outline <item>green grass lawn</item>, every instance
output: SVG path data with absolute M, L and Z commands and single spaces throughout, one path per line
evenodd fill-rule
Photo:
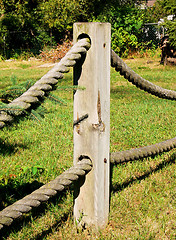
M 2 239 L 104 239 L 176 239 L 176 180 L 175 149 L 167 153 L 155 157 L 114 166 L 112 169 L 109 223 L 105 229 L 98 232 L 88 229 L 83 232 L 77 232 L 73 219 L 73 206 L 72 187 L 66 192 L 59 194 L 47 203 L 43 204 L 24 217 L 23 221 L 19 221 L 3 233 Z M 33 191 L 43 184 L 51 180 L 73 165 L 73 97 L 72 90 L 58 90 L 53 93 L 66 101 L 68 105 L 59 105 L 47 100 L 43 103 L 46 109 L 45 118 L 39 122 L 27 118 L 1 130 L 0 145 L 0 210 Z M 172 138 L 176 136 L 176 106 L 175 101 L 160 99 L 136 88 L 112 69 L 111 74 L 111 118 L 110 151 L 114 152 L 154 144 Z M 164 88 L 176 90 L 176 68 L 172 66 L 163 66 L 159 64 L 159 59 L 137 58 L 125 61 L 133 70 L 146 79 Z M 50 68 L 40 68 L 41 62 L 0 62 L 0 88 L 3 89 L 11 84 L 10 78 L 14 75 L 19 83 L 29 80 L 37 80 L 45 74 Z M 72 86 L 72 70 L 59 82 L 58 86 Z M 37 174 L 32 171 L 37 168 Z

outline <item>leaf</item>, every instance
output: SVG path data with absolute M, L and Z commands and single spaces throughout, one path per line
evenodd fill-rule
M 29 116 L 30 117 L 38 121 L 39 123 L 42 119 L 43 117 L 44 119 L 44 115 L 43 112 L 37 111 L 39 109 L 35 110 L 32 109 L 32 110 Z
M 31 169 L 33 175 L 36 175 L 39 171 L 39 169 L 41 173 L 42 172 L 44 171 L 44 168 L 38 165 L 34 166 L 32 166 Z
M 35 175 L 36 174 L 38 170 L 37 166 L 34 166 L 30 169 L 32 170 L 32 174 Z
M 30 80 L 28 80 L 26 81 L 24 86 L 27 91 L 33 84 L 34 83 Z
M 60 104 L 67 105 L 67 102 L 60 98 L 50 93 L 48 96 L 48 100 L 49 99 L 54 102 Z
M 24 173 L 28 173 L 27 172 L 29 169 L 29 167 L 24 167 L 22 168 Z

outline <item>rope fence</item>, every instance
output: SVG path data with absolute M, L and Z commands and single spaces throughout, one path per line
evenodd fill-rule
M 8 106 L 12 107 L 11 111 L 0 111 L 0 128 L 2 128 L 14 121 L 16 117 L 23 115 L 25 111 L 29 111 L 37 105 L 35 104 L 40 104 L 48 92 L 55 90 L 55 86 L 59 80 L 63 78 L 63 73 L 69 72 L 69 67 L 74 67 L 79 60 L 86 57 L 87 52 L 91 46 L 89 38 L 81 38 L 77 42 L 70 50 L 60 62 L 56 64 L 53 68 L 31 87 L 19 97 L 11 102 Z M 80 176 L 84 176 L 92 170 L 93 164 L 89 157 L 83 155 L 79 157 L 78 163 L 73 166 L 55 179 L 44 185 L 22 199 L 9 206 L 0 212 L 0 230 L 5 226 L 10 226 L 14 220 L 21 217 L 25 213 L 29 212 L 34 207 L 38 207 L 41 203 L 46 201 L 53 196 L 62 191 L 76 181 L 79 181 Z M 137 87 L 160 98 L 172 100 L 176 100 L 176 91 L 168 90 L 160 87 L 144 79 L 127 66 L 113 50 L 111 50 L 111 66 L 128 80 L 134 84 Z M 112 164 L 116 164 L 145 158 L 169 151 L 176 147 L 176 138 L 175 138 L 152 145 L 143 147 L 119 152 L 110 153 L 110 161 Z M 101 118 L 100 97 L 98 99 L 97 105 L 100 109 L 98 111 L 99 124 L 93 124 L 99 127 L 103 123 Z M 89 115 L 85 113 L 85 115 L 76 120 L 73 125 L 75 126 L 79 125 L 81 121 L 88 119 Z M 12 109 L 19 106 L 20 110 Z M 105 158 L 104 161 L 106 163 Z
M 81 59 L 82 55 L 85 54 L 90 47 L 90 43 L 89 39 L 80 39 L 61 60 L 58 64 L 57 64 L 46 74 L 32 86 L 24 93 L 19 97 L 14 100 L 10 103 L 9 102 L 8 107 L 12 107 L 10 113 L 3 111 L 1 111 L 0 116 L 0 128 L 3 128 L 5 125 L 10 123 L 15 120 L 15 117 L 24 114 L 26 110 L 29 111 L 33 108 L 34 108 L 36 104 L 40 103 L 44 96 L 50 91 L 54 90 L 54 86 L 58 83 L 58 80 L 63 78 L 63 73 L 65 73 L 69 72 L 69 67 L 73 67 L 79 59 Z M 15 111 L 15 107 L 20 109 L 16 110 Z
M 176 147 L 176 138 L 174 138 L 152 145 L 143 147 L 129 150 L 119 152 L 115 152 L 110 154 L 110 160 L 112 164 L 117 164 L 125 162 L 133 161 L 149 157 L 157 155 L 161 153 L 169 151 L 174 148 Z
M 176 100 L 176 91 L 165 89 L 150 82 L 146 80 L 133 71 L 112 49 L 111 52 L 111 66 L 118 72 L 126 79 L 137 87 L 147 92 L 160 98 L 171 100 Z M 111 153 L 111 163 L 116 163 L 114 164 L 125 162 L 132 161 L 145 158 L 156 155 L 160 153 L 169 151 L 174 148 L 176 147 L 176 138 L 173 138 L 156 144 L 139 148 L 119 152 Z
M 85 176 L 92 168 L 92 163 L 90 159 L 82 157 L 84 158 L 80 161 L 74 166 L 64 172 L 53 180 L 46 184 L 41 187 L 30 194 L 26 196 L 20 200 L 9 206 L 0 212 L 0 229 L 1 229 L 5 226 L 10 226 L 13 222 L 16 219 L 22 216 L 22 214 L 29 212 L 32 208 L 37 207 L 43 202 L 47 201 L 48 200 L 59 192 L 63 191 L 65 189 L 76 181 L 78 181 L 80 177 Z
M 137 87 L 147 92 L 160 98 L 172 100 L 176 100 L 176 91 L 170 90 L 165 89 L 154 84 L 146 80 L 133 71 L 130 67 L 128 67 L 126 63 L 124 63 L 122 59 L 112 50 L 111 51 L 111 66 L 115 68 L 116 71 L 123 75 L 125 79 L 126 79 Z

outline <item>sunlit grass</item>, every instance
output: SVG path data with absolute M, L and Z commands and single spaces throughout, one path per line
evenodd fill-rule
M 48 203 L 35 210 L 8 232 L 4 233 L 5 239 L 118 239 L 174 239 L 175 235 L 175 201 L 174 197 L 175 191 L 176 171 L 173 154 L 175 150 L 171 152 L 147 159 L 120 165 L 112 168 L 112 176 L 109 223 L 105 229 L 97 233 L 91 230 L 87 230 L 82 233 L 77 233 L 72 214 L 72 191 L 58 196 Z M 72 165 L 73 159 L 73 91 L 58 90 L 55 94 L 67 101 L 67 105 L 57 105 L 46 99 L 44 105 L 47 110 L 45 117 L 42 121 L 38 122 L 31 119 L 26 119 L 14 124 L 10 127 L 1 130 L 0 155 L 0 209 L 4 208 L 37 188 L 42 184 L 47 182 L 54 178 Z M 111 131 L 110 148 L 111 152 L 124 150 L 157 143 L 172 138 L 176 136 L 176 106 L 175 101 L 160 99 L 136 88 L 112 69 L 111 74 Z M 176 67 L 163 66 L 159 64 L 159 60 L 144 59 L 126 60 L 127 64 L 143 77 L 163 87 L 176 90 Z M 1 62 L 0 88 L 6 87 L 10 82 L 10 77 L 14 74 L 19 82 L 25 81 L 29 79 L 37 80 L 47 72 L 50 68 L 38 68 L 39 63 L 14 62 L 10 63 Z M 65 75 L 64 79 L 60 81 L 59 85 L 72 86 L 72 72 Z M 31 172 L 34 166 L 41 167 L 35 175 Z

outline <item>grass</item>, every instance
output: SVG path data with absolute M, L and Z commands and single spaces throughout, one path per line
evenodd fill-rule
M 175 149 L 167 153 L 151 158 L 119 165 L 112 167 L 111 190 L 109 222 L 106 228 L 98 232 L 88 229 L 81 233 L 77 231 L 73 221 L 72 211 L 73 207 L 72 194 L 72 189 L 57 196 L 25 216 L 23 220 L 16 223 L 11 227 L 2 232 L 2 239 L 98 239 L 175 239 L 176 220 L 175 211 L 176 206 L 175 195 L 176 170 L 175 163 Z M 73 137 L 72 133 L 73 115 L 73 96 L 71 90 L 66 91 L 60 90 L 54 93 L 67 101 L 67 105 L 57 105 L 46 99 L 44 105 L 47 110 L 45 117 L 41 122 L 26 119 L 18 122 L 7 128 L 1 129 L 0 154 L 0 209 L 6 207 L 57 176 L 65 170 L 72 166 L 73 150 Z M 176 106 L 174 101 L 160 99 L 136 88 L 112 69 L 111 74 L 111 152 L 124 150 L 157 143 L 172 138 L 176 136 Z M 125 60 L 129 66 L 143 77 L 162 87 L 176 90 L 176 68 L 172 66 L 163 66 L 159 64 L 159 59 L 137 58 Z M 9 85 L 11 76 L 15 75 L 19 83 L 31 79 L 36 81 L 47 72 L 50 68 L 39 68 L 40 62 L 17 62 L 0 62 L 0 87 L 3 88 Z M 72 73 L 67 73 L 58 86 L 72 85 Z M 37 169 L 34 175 L 33 169 Z

